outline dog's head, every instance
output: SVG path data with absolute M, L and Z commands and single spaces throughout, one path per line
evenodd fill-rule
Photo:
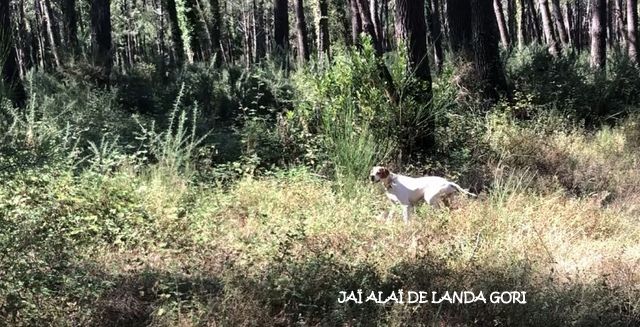
M 381 166 L 376 166 L 374 167 L 373 167 L 370 173 L 370 178 L 371 182 L 378 182 L 385 179 L 390 175 L 390 171 L 386 168 Z

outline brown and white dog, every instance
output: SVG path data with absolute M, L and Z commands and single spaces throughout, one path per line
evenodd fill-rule
M 460 192 L 474 197 L 478 196 L 463 189 L 458 185 L 441 177 L 433 176 L 427 176 L 416 178 L 393 173 L 385 167 L 377 166 L 372 168 L 370 175 L 371 182 L 382 182 L 385 188 L 387 197 L 393 202 L 401 205 L 403 209 L 403 219 L 406 224 L 409 218 L 409 213 L 413 206 L 417 204 L 423 200 L 435 208 L 440 208 L 439 202 L 442 201 L 448 206 L 448 199 L 454 192 Z M 388 210 L 387 219 L 391 218 L 392 214 L 392 210 Z

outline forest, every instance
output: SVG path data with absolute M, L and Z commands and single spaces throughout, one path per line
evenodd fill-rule
M 0 326 L 640 326 L 640 63 L 637 0 L 0 0 Z M 400 207 L 389 202 L 381 185 L 368 181 L 372 167 L 381 165 L 408 176 L 436 175 L 450 179 L 479 197 L 456 196 L 450 207 L 417 206 L 408 223 L 403 223 Z M 428 294 L 428 302 L 343 301 L 346 296 L 373 293 L 384 299 L 402 291 Z M 446 296 L 466 292 L 475 296 L 469 303 L 451 303 Z M 517 301 L 494 303 L 494 294 L 517 294 Z M 391 220 L 382 214 L 391 207 Z

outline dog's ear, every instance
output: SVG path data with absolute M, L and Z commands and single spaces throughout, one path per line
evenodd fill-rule
M 377 174 L 379 177 L 383 179 L 388 177 L 390 173 L 390 172 L 386 167 L 385 169 L 384 167 L 380 169 Z

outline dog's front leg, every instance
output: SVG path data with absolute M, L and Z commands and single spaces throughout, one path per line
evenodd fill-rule
M 383 219 L 387 221 L 391 220 L 393 216 L 393 208 L 389 208 L 388 210 L 383 210 L 380 214 L 378 218 L 378 219 L 383 220 Z
M 411 211 L 411 205 L 402 205 L 403 213 L 403 220 L 405 224 L 407 224 L 409 219 L 410 209 Z

